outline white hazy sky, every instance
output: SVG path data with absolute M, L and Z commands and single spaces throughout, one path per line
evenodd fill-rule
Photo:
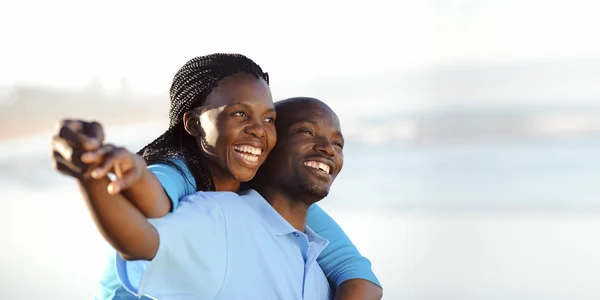
M 329 76 L 340 76 L 369 71 L 402 70 L 456 63 L 498 62 L 535 59 L 600 58 L 600 39 L 596 38 L 600 24 L 600 1 L 492 0 L 334 1 L 188 1 L 161 1 L 159 5 L 145 1 L 108 0 L 100 1 L 70 0 L 7 1 L 0 3 L 0 86 L 24 83 L 71 87 L 83 86 L 94 76 L 107 88 L 117 87 L 121 77 L 126 77 L 135 91 L 166 91 L 176 70 L 189 58 L 213 52 L 238 52 L 248 55 L 271 74 L 274 86 L 288 84 L 293 80 Z

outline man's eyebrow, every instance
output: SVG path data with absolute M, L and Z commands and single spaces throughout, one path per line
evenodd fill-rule
M 290 125 L 294 126 L 300 124 L 310 124 L 314 126 L 318 126 L 319 125 L 315 122 L 311 120 L 297 120 L 291 123 L 293 124 Z
M 317 127 L 319 126 L 317 123 L 311 120 L 299 120 L 292 122 L 292 124 L 288 127 L 292 127 L 297 125 L 306 124 L 310 124 Z M 344 142 L 345 140 L 345 139 L 341 131 L 335 131 L 334 134 L 339 136 Z

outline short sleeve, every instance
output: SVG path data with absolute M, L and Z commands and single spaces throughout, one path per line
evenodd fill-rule
M 180 160 L 173 160 L 173 162 L 183 170 L 184 175 L 176 168 L 174 166 L 164 163 L 158 163 L 147 166 L 148 168 L 158 179 L 171 201 L 173 209 L 178 208 L 179 200 L 185 196 L 192 194 L 196 191 L 194 179 L 184 162 Z
M 117 255 L 117 273 L 121 282 L 127 290 L 138 296 L 145 296 L 161 299 L 171 299 L 181 297 L 197 297 L 201 299 L 213 299 L 218 293 L 223 284 L 227 268 L 227 248 L 225 214 L 219 202 L 201 193 L 197 193 L 182 200 L 176 213 L 148 221 L 156 228 L 159 236 L 159 248 L 154 258 L 150 261 L 126 261 Z
M 367 280 L 381 286 L 371 267 L 371 262 L 360 254 L 358 250 L 339 225 L 323 210 L 317 204 L 313 204 L 309 209 L 307 217 L 307 225 L 316 233 L 329 241 L 328 246 L 322 251 L 317 260 L 322 269 L 330 282 L 334 284 L 336 288 L 346 280 L 355 279 L 362 279 Z

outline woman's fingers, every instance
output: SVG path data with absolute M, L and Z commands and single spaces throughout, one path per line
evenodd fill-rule
M 111 145 L 111 149 L 108 149 L 106 153 L 102 156 L 102 160 L 100 163 L 91 173 L 92 178 L 98 179 L 108 175 L 109 172 L 114 169 L 119 160 L 129 154 L 129 152 L 123 148 L 117 147 Z
M 81 161 L 87 164 L 100 164 L 108 153 L 111 153 L 115 148 L 115 146 L 111 144 L 108 144 L 104 145 L 100 148 L 94 151 L 86 152 L 81 155 Z

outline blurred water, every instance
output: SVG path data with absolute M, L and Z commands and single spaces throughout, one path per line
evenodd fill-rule
M 420 210 L 469 211 L 473 210 L 510 211 L 577 211 L 581 212 L 600 211 L 600 187 L 597 183 L 600 175 L 600 136 L 594 137 L 548 140 L 527 140 L 507 142 L 485 142 L 451 143 L 426 146 L 373 145 L 366 142 L 350 141 L 346 144 L 344 168 L 335 183 L 327 203 L 345 208 L 363 208 L 372 207 L 407 211 Z M 43 189 L 61 184 L 64 180 L 52 170 L 48 153 L 50 133 L 41 135 L 0 143 L 0 188 Z M 160 133 L 165 125 L 162 121 L 153 122 L 107 129 L 108 142 L 124 145 L 135 152 Z
M 344 170 L 334 185 L 331 195 L 321 204 L 343 227 L 365 255 L 371 258 L 375 270 L 385 286 L 385 299 L 599 299 L 600 288 L 595 279 L 600 273 L 600 200 L 600 187 L 596 184 L 600 178 L 600 139 L 584 138 L 568 140 L 454 144 L 427 147 L 373 146 L 367 143 L 351 142 L 346 146 Z M 0 143 L 0 234 L 4 237 L 0 262 L 2 284 L 0 299 L 89 299 L 95 290 L 104 261 L 106 246 L 95 230 L 72 180 L 54 174 L 47 154 L 49 134 Z M 107 129 L 107 136 L 113 141 L 136 150 L 162 130 L 164 121 Z

